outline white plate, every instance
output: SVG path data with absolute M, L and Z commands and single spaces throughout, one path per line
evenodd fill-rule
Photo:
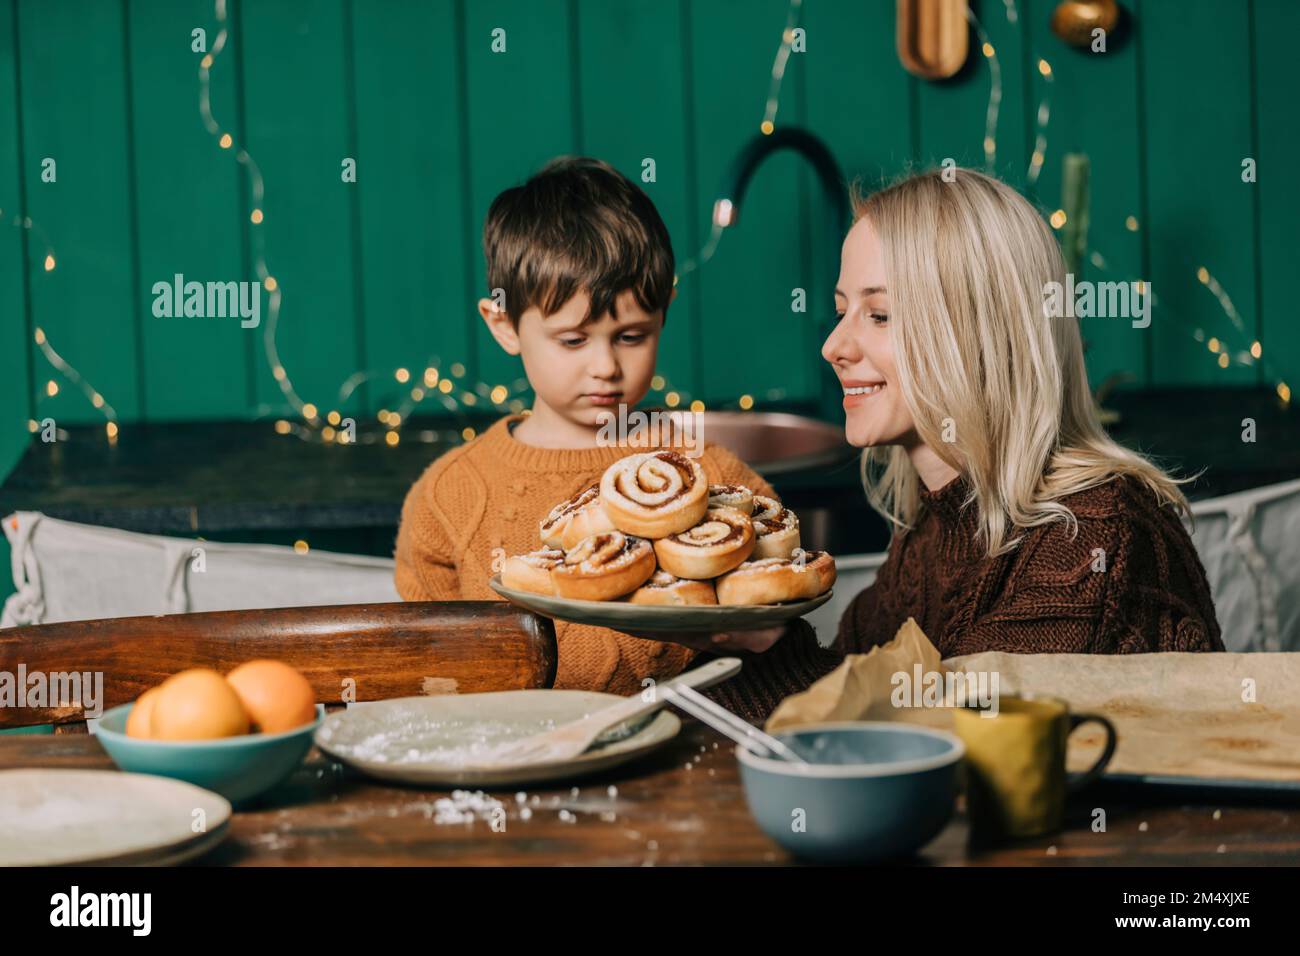
M 673 738 L 681 728 L 680 719 L 663 710 L 637 725 L 629 735 L 605 744 L 600 742 L 575 758 L 553 763 L 536 763 L 512 767 L 473 768 L 473 751 L 527 736 L 580 718 L 624 699 L 618 695 L 574 690 L 538 689 L 456 695 L 411 697 L 373 702 L 330 715 L 315 735 L 316 745 L 330 756 L 370 776 L 389 781 L 430 786 L 508 786 L 561 779 L 608 768 L 636 758 Z
M 114 771 L 47 769 L 0 770 L 0 866 L 171 864 L 205 851 L 225 838 L 231 814 L 231 803 L 214 793 L 181 781 L 150 775 Z M 203 828 L 195 831 L 195 822 L 201 819 Z

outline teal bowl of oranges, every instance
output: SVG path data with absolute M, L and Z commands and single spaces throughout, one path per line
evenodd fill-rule
M 234 803 L 247 802 L 281 783 L 299 767 L 313 744 L 313 735 L 325 717 L 324 705 L 316 704 L 311 686 L 298 671 L 278 661 L 252 661 L 224 675 L 202 667 L 177 673 L 133 702 L 108 710 L 96 725 L 95 735 L 116 765 L 123 771 L 156 775 L 182 780 L 214 792 Z

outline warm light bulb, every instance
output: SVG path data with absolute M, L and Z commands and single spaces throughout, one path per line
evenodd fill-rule
M 1138 222 L 1135 216 L 1129 215 L 1125 221 L 1126 228 L 1130 231 L 1137 231 L 1139 227 Z
M 403 368 L 397 368 L 394 374 L 396 381 L 403 384 L 409 381 L 410 377 L 409 369 Z
M 43 344 L 46 340 L 45 334 L 41 328 L 37 327 L 34 333 L 35 341 L 38 345 Z
M 1052 213 L 1049 221 L 1053 228 L 1058 229 L 1062 228 L 1067 221 L 1066 213 L 1063 210 L 1059 209 Z
M 221 148 L 226 149 L 230 148 L 233 141 L 231 136 L 227 132 L 220 137 L 219 144 Z
M 291 431 L 291 426 L 289 422 L 285 420 L 277 420 L 274 427 L 276 432 L 282 435 L 287 434 Z
M 739 400 L 739 405 L 741 409 L 746 410 L 752 408 L 754 404 L 754 400 L 752 396 L 744 393 Z
M 1042 76 L 1047 77 L 1051 75 L 1052 71 L 1050 64 L 1044 59 L 1040 59 L 1038 65 L 1039 71 Z
M 1218 363 L 1221 368 L 1227 368 L 1229 364 L 1229 355 L 1225 352 L 1219 355 Z
M 91 400 L 94 408 L 101 408 L 104 404 L 104 398 L 98 393 L 94 393 Z
M 250 218 L 251 222 L 255 224 L 260 224 L 263 220 L 263 214 L 261 210 L 256 208 L 251 211 Z
M 705 404 L 700 400 L 694 400 L 690 406 L 690 410 L 694 413 L 702 413 L 705 409 Z
M 427 368 L 424 372 L 424 382 L 427 387 L 432 388 L 436 386 L 438 382 L 438 371 L 434 368 Z
M 1204 284 L 1208 284 L 1209 280 L 1209 275 L 1208 271 L 1204 266 L 1197 269 L 1197 279 Z
M 465 374 L 465 366 L 458 362 L 451 365 L 451 372 L 453 376 L 460 377 Z
M 275 278 L 269 275 L 264 281 L 263 284 L 267 292 L 273 292 L 278 288 L 278 284 Z
M 665 379 L 662 375 L 656 375 L 652 377 L 651 384 L 651 389 L 658 391 L 663 390 L 666 384 Z
M 47 254 L 44 261 L 44 269 L 48 272 L 53 271 L 56 263 L 53 254 Z
M 438 390 L 445 394 L 450 393 L 454 386 L 450 379 L 444 379 L 438 383 Z
M 317 417 L 317 407 L 311 403 L 305 403 L 302 408 L 302 413 L 305 418 L 309 419 L 313 419 Z
M 106 434 L 110 441 L 115 440 L 120 432 L 118 426 L 115 422 L 111 422 L 106 423 Z
M 668 392 L 665 396 L 664 400 L 666 405 L 671 408 L 676 407 L 680 401 L 680 397 L 677 392 Z
M 462 438 L 466 441 L 472 440 L 476 434 L 475 429 L 471 427 L 465 427 L 462 431 Z
M 399 444 L 400 440 L 400 436 L 398 432 L 394 431 L 391 431 L 385 434 L 385 442 L 390 446 L 395 446 Z
M 47 396 L 53 397 L 57 395 L 59 391 L 59 385 L 53 380 L 49 380 L 46 386 Z
M 1257 359 L 1261 358 L 1262 354 L 1262 347 L 1260 341 L 1256 341 L 1251 344 L 1250 352 L 1253 357 Z
M 763 135 L 771 135 L 774 131 L 774 123 L 769 120 L 763 120 L 760 126 L 760 129 Z
M 330 442 L 334 439 L 336 432 L 334 428 L 329 426 L 323 428 L 321 433 L 323 441 Z
M 326 417 L 330 425 L 337 425 L 341 422 L 341 417 L 339 412 L 335 410 L 331 410 Z
M 991 43 L 987 42 L 983 42 L 982 49 L 983 55 L 988 58 L 992 58 L 995 54 L 995 50 Z
M 490 395 L 491 401 L 495 404 L 500 404 L 504 402 L 508 394 L 506 387 L 502 385 L 496 385 L 491 391 Z
M 304 540 L 300 539 L 295 541 L 293 547 L 295 552 L 299 554 L 305 554 L 309 552 L 309 544 Z

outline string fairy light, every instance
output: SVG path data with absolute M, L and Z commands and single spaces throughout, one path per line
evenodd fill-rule
M 988 61 L 990 70 L 990 86 L 983 143 L 986 170 L 995 170 L 997 149 L 997 130 L 1003 93 L 1001 66 L 996 49 L 979 19 L 968 4 L 967 18 L 976 33 L 981 52 Z M 1044 83 L 1035 118 L 1035 140 L 1026 174 L 1027 186 L 1036 184 L 1044 164 L 1047 147 L 1047 130 L 1051 114 L 1051 96 L 1054 80 L 1052 68 L 1046 59 L 1040 58 L 1036 67 Z M 1018 15 L 1014 0 L 1004 0 L 1005 15 L 1009 24 L 1018 26 Z
M 447 410 L 463 414 L 467 407 L 478 408 L 480 396 L 498 410 L 523 410 L 522 394 L 528 389 L 526 379 L 518 379 L 510 386 L 463 382 L 464 365 L 452 363 L 452 377 L 439 380 L 438 359 L 431 356 L 424 364 L 426 387 L 416 385 L 406 390 L 396 409 L 377 416 L 381 429 L 342 428 L 328 417 L 322 422 L 317 405 L 302 399 L 277 348 L 277 335 L 283 297 L 282 287 L 269 269 L 263 228 L 265 224 L 265 181 L 255 160 L 244 146 L 236 147 L 233 135 L 224 129 L 213 114 L 211 100 L 211 73 L 229 41 L 227 0 L 214 0 L 214 15 L 219 27 L 211 50 L 200 59 L 198 70 L 200 115 L 206 129 L 222 151 L 234 149 L 234 158 L 248 173 L 251 198 L 250 216 L 254 272 L 270 296 L 267 319 L 263 331 L 263 352 L 268 368 L 289 405 L 305 420 L 307 427 L 277 428 L 278 433 L 292 435 L 308 441 L 367 444 L 382 442 L 392 447 L 401 441 L 396 434 L 415 407 L 428 398 L 436 398 Z M 410 370 L 403 367 L 395 370 L 375 369 L 353 372 L 339 386 L 337 402 L 342 405 L 362 383 L 393 377 L 398 386 L 410 385 Z M 446 435 L 473 431 L 467 426 L 454 433 L 423 429 L 412 433 L 415 440 L 429 442 L 446 440 Z M 261 403 L 255 413 L 257 417 L 275 413 L 275 409 Z M 460 386 L 460 398 L 453 396 L 454 387 L 435 389 L 436 384 L 451 385 L 454 379 Z
M 1234 351 L 1226 340 L 1208 334 L 1204 328 L 1182 329 L 1196 342 L 1205 346 L 1219 368 L 1227 369 L 1235 365 L 1249 367 L 1258 363 L 1284 406 L 1289 406 L 1292 391 L 1285 379 L 1285 370 L 1278 368 L 1274 362 L 1265 359 L 1262 343 L 1251 335 L 1227 292 L 1206 266 L 1199 266 L 1195 272 L 1196 280 L 1211 292 L 1223 313 L 1235 331 L 1250 340 L 1249 346 Z M 1138 292 L 1149 297 L 1152 310 L 1160 306 L 1159 297 L 1143 281 L 1137 280 Z M 1089 257 L 1091 264 L 1105 272 L 1111 272 L 1109 264 L 1101 253 L 1093 250 Z M 1127 220 L 1136 223 L 1134 217 L 1130 216 Z
M 34 329 L 33 338 L 36 346 L 50 366 L 85 395 L 91 406 L 105 417 L 105 432 L 110 443 L 115 443 L 120 431 L 116 413 L 113 407 L 87 379 L 53 347 L 45 330 L 39 326 Z M 11 226 L 22 229 L 29 236 L 35 233 L 45 251 L 42 263 L 44 273 L 49 274 L 57 268 L 57 261 L 54 248 L 48 236 L 36 221 L 30 216 L 16 215 L 11 220 Z M 59 392 L 58 384 L 51 379 L 37 394 L 38 403 L 43 398 L 54 398 Z M 34 432 L 39 430 L 39 423 L 33 418 L 29 423 L 29 431 Z M 67 432 L 57 428 L 58 437 L 64 441 L 67 437 Z M 3 221 L 4 210 L 0 208 L 0 221 Z
M 770 135 L 774 132 L 784 74 L 792 49 L 796 30 L 800 24 L 802 12 L 802 0 L 791 0 L 787 15 L 787 22 L 782 34 L 782 40 L 774 60 L 768 94 L 763 118 L 760 124 L 760 131 L 765 135 Z

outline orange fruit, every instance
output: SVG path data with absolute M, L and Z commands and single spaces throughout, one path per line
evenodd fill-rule
M 196 668 L 175 673 L 155 689 L 150 718 L 151 738 L 163 740 L 191 740 L 219 738 L 247 734 L 250 728 L 249 717 L 233 688 L 214 669 Z
M 136 701 L 129 714 L 125 729 L 127 736 L 145 739 L 151 737 L 150 725 L 153 706 L 159 687 L 153 687 L 143 693 Z
M 312 722 L 316 715 L 314 691 L 305 677 L 294 668 L 280 661 L 263 659 L 250 661 L 234 669 L 225 678 L 236 693 L 257 729 L 266 734 L 281 733 Z

